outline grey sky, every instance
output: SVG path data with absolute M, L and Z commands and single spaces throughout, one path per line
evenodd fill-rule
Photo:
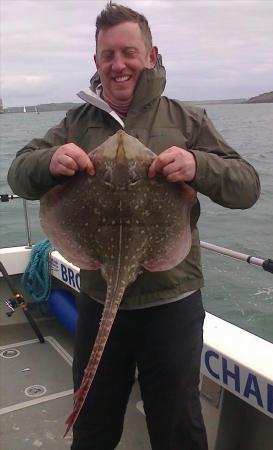
M 145 14 L 150 23 L 154 39 L 154 44 L 158 46 L 167 72 L 167 85 L 165 93 L 170 96 L 186 100 L 215 99 L 250 97 L 266 91 L 273 91 L 273 1 L 269 0 L 228 0 L 178 0 L 174 1 L 152 0 L 143 0 L 133 1 L 117 0 L 117 2 L 131 7 Z M 76 92 L 88 86 L 90 77 L 96 69 L 93 61 L 95 22 L 96 17 L 107 2 L 103 0 L 1 0 L 1 95 L 5 106 L 30 105 L 41 103 L 69 101 L 77 101 Z

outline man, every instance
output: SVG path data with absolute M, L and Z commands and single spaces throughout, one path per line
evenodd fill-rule
M 185 106 L 181 102 L 161 96 L 165 86 L 165 71 L 152 38 L 148 23 L 145 17 L 126 7 L 109 3 L 97 18 L 95 63 L 98 71 L 91 80 L 91 88 L 78 94 L 87 104 L 70 111 L 60 124 L 49 131 L 43 139 L 34 139 L 18 153 L 9 171 L 9 183 L 16 193 L 26 198 L 37 199 L 55 185 L 63 182 L 78 171 L 85 171 L 92 176 L 95 170 L 87 154 L 121 128 L 138 139 L 158 155 L 150 167 L 148 176 L 153 177 L 160 172 L 171 182 L 185 182 L 220 205 L 231 208 L 250 208 L 259 196 L 259 180 L 255 170 L 234 151 L 218 133 L 202 109 Z M 113 450 L 120 440 L 126 406 L 137 368 L 152 450 L 207 450 L 206 434 L 202 417 L 198 390 L 204 314 L 200 292 L 203 282 L 200 258 L 200 248 L 197 228 L 193 225 L 191 251 L 185 260 L 174 269 L 160 273 L 143 272 L 128 289 L 117 316 L 98 371 L 82 411 L 74 426 L 72 450 Z M 78 300 L 79 316 L 73 367 L 75 390 L 79 387 L 96 335 L 103 306 L 106 285 L 99 271 L 90 272 L 81 270 L 81 294 Z M 199 213 L 199 203 L 192 209 L 196 218 Z

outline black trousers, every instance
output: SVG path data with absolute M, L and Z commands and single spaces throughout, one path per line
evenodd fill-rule
M 204 312 L 200 290 L 187 298 L 170 304 L 145 309 L 126 311 L 120 309 L 116 318 L 99 367 L 84 406 L 74 426 L 72 450 L 114 450 L 121 437 L 125 412 L 128 400 L 135 378 L 135 370 L 138 366 L 139 381 L 152 450 L 207 450 L 207 438 L 202 416 L 199 395 L 199 382 L 200 358 L 203 341 L 203 330 Z M 74 387 L 78 389 L 96 336 L 103 306 L 81 293 L 78 299 L 79 317 L 73 365 Z

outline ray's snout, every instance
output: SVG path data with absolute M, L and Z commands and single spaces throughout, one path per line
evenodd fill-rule
M 125 163 L 127 159 L 125 150 L 123 136 L 123 132 L 119 132 L 121 133 L 118 133 L 118 140 L 117 145 L 115 158 L 118 164 L 119 163 Z

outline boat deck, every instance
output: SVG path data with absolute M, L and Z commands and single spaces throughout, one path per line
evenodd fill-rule
M 64 439 L 65 421 L 72 408 L 72 370 L 71 370 L 74 336 L 54 318 L 46 318 L 34 307 L 32 314 L 46 340 L 45 344 L 40 344 L 21 310 L 17 310 L 13 318 L 6 318 L 7 309 L 3 301 L 0 304 L 0 391 L 1 395 L 0 420 L 1 449 L 12 450 L 28 450 L 35 449 L 50 450 L 54 449 L 63 450 L 70 448 L 72 437 L 71 433 Z M 272 418 L 245 402 L 203 374 L 201 385 L 201 399 L 210 450 L 272 450 L 273 435 Z M 138 384 L 136 381 L 130 397 L 126 415 L 123 434 L 117 450 L 151 450 Z M 254 353 L 255 363 L 265 360 L 264 366 L 270 374 L 272 350 L 271 344 L 264 342 L 236 328 L 232 331 L 236 339 L 224 343 L 231 348 L 233 342 L 240 342 L 240 347 L 251 348 L 253 352 L 246 352 L 248 355 Z M 212 337 L 217 345 L 223 345 L 223 329 L 225 324 L 229 331 L 231 327 L 221 321 L 217 325 L 212 317 L 207 317 L 206 339 L 207 351 L 214 348 L 214 364 L 224 358 L 228 363 L 231 385 L 234 384 L 234 367 L 233 359 L 226 354 L 215 353 L 218 347 L 212 345 Z M 270 377 L 267 387 L 268 393 L 264 389 L 263 378 L 259 377 L 259 384 L 250 386 L 251 400 L 256 399 L 254 390 L 255 386 L 268 402 L 268 408 L 271 409 L 271 395 L 273 388 Z M 9 298 L 10 293 L 3 279 L 0 279 L 1 299 Z M 245 389 L 244 367 L 240 365 L 242 389 Z M 220 372 L 220 366 L 212 365 L 212 370 Z M 251 370 L 249 376 L 251 380 L 256 372 Z M 257 339 L 257 347 L 253 346 Z M 15 279 L 16 284 L 20 281 Z
M 44 320 L 38 322 L 40 330 L 45 338 L 45 343 L 40 345 L 28 323 L 4 326 L 1 330 L 0 349 L 1 371 L 0 375 L 1 385 L 1 448 L 9 450 L 24 450 L 37 449 L 50 450 L 54 448 L 60 450 L 69 449 L 71 444 L 71 433 L 64 439 L 63 435 L 65 430 L 65 420 L 72 408 L 72 376 L 71 369 L 73 345 L 73 336 L 55 320 Z M 150 445 L 137 382 L 131 394 L 126 415 L 123 436 L 117 450 L 133 449 L 135 450 L 150 449 Z

